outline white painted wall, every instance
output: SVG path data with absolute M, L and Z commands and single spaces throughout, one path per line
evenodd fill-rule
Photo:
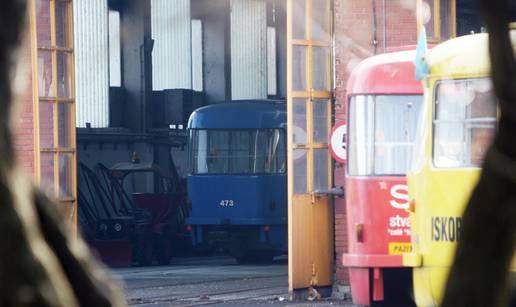
M 276 28 L 272 27 L 268 27 L 267 30 L 267 83 L 268 81 L 267 89 L 268 95 L 277 95 L 277 59 L 276 32 Z
M 196 91 L 203 91 L 203 28 L 202 21 L 195 18 L 192 22 L 192 88 Z
M 230 16 L 231 36 L 231 77 L 232 99 L 263 99 L 267 98 L 267 32 L 266 3 L 262 0 L 231 0 L 231 12 Z
M 192 89 L 192 44 L 191 39 L 192 35 L 191 10 L 190 0 L 151 0 L 151 19 L 152 37 L 154 40 L 154 46 L 152 54 L 152 68 L 153 90 L 174 89 L 179 88 Z
M 77 121 L 77 127 L 85 127 L 87 123 L 91 123 L 91 126 L 95 128 L 109 127 L 109 92 L 108 29 L 108 6 L 106 0 L 74 0 L 74 33 L 75 55 L 75 65 Z
M 109 10 L 108 18 L 109 22 L 108 26 L 109 32 L 108 40 L 109 46 L 109 85 L 112 87 L 119 87 L 122 85 L 121 78 L 121 51 L 120 28 L 120 13 L 117 11 Z

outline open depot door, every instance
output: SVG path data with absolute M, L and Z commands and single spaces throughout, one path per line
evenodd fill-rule
M 333 209 L 331 197 L 327 195 L 317 196 L 315 192 L 328 190 L 332 185 L 331 161 L 328 150 L 328 136 L 331 126 L 332 99 L 331 86 L 331 58 L 332 0 L 287 0 L 287 42 L 288 130 L 288 204 L 289 238 L 289 290 L 291 299 L 307 296 L 307 288 L 322 289 L 333 284 Z

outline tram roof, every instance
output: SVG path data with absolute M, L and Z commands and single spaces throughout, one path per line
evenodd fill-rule
M 370 57 L 362 61 L 355 67 L 350 76 L 347 85 L 347 93 L 350 95 L 363 94 L 422 94 L 423 91 L 421 82 L 415 80 L 415 67 L 413 62 L 415 58 L 415 50 L 400 51 L 382 54 Z
M 487 76 L 490 71 L 490 64 L 488 48 L 488 36 L 485 32 L 480 34 L 474 34 L 458 37 L 444 42 L 436 46 L 428 53 L 427 60 L 430 67 L 429 77 L 446 78 L 458 78 L 482 76 Z M 512 37 L 516 33 L 512 32 Z
M 188 129 L 201 129 L 205 128 L 212 129 L 247 129 L 270 128 L 277 128 L 286 126 L 286 105 L 285 101 L 267 100 L 237 100 L 218 103 L 202 107 L 194 111 L 191 115 L 188 122 Z

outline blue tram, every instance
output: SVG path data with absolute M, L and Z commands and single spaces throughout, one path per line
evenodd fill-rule
M 286 253 L 287 249 L 287 179 L 286 138 L 286 104 L 280 101 L 260 100 L 246 100 L 221 103 L 202 107 L 193 112 L 188 123 L 190 134 L 190 173 L 188 177 L 188 192 L 192 205 L 192 209 L 186 225 L 192 230 L 193 247 L 225 250 L 240 263 L 271 261 L 274 256 Z

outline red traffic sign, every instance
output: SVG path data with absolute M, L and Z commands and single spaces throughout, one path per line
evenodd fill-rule
M 330 152 L 333 158 L 337 161 L 342 163 L 346 163 L 347 151 L 347 126 L 346 122 L 340 122 L 335 124 L 330 135 L 329 146 Z

